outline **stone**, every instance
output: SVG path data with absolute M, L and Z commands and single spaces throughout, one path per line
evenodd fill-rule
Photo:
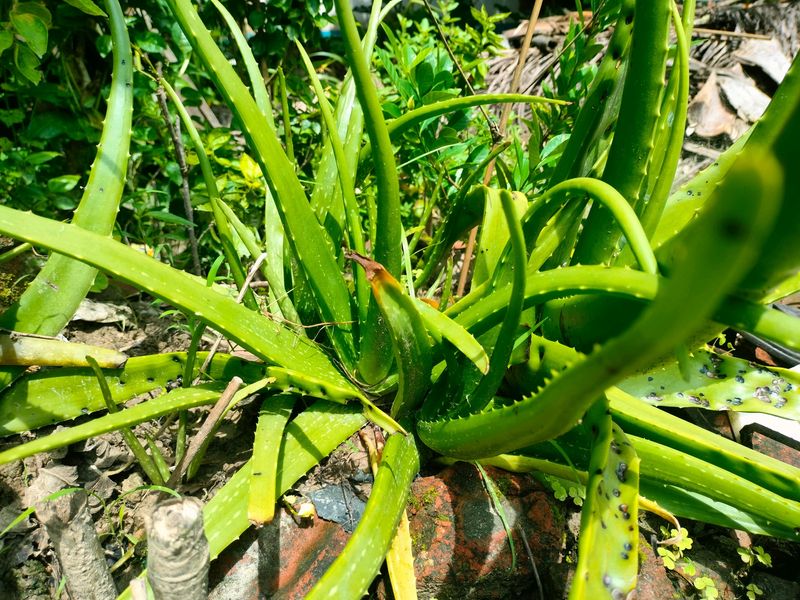
M 767 435 L 768 430 L 763 431 L 753 430 L 748 437 L 745 434 L 745 441 L 749 441 L 749 445 L 755 450 L 776 459 L 789 464 L 800 469 L 800 450 L 775 438 L 781 438 L 780 434 Z M 787 437 L 783 439 L 790 441 Z
M 458 463 L 436 475 L 417 479 L 413 486 L 413 495 L 408 509 L 419 598 L 435 598 L 445 600 L 452 598 L 496 599 L 538 597 L 537 578 L 541 583 L 544 598 L 555 598 L 563 595 L 565 571 L 561 553 L 564 523 L 563 510 L 552 494 L 530 476 L 515 474 L 487 467 L 486 471 L 504 495 L 503 507 L 512 530 L 516 551 L 516 567 L 512 570 L 512 557 L 506 533 L 476 468 L 468 463 Z M 530 550 L 529 558 L 523 536 Z

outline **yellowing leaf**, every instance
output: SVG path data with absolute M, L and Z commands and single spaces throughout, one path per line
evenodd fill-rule
M 262 172 L 260 167 L 247 153 L 243 153 L 240 158 L 240 169 L 245 178 L 249 180 L 256 180 L 262 177 Z

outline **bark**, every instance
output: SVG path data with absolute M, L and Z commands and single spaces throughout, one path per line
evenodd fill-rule
M 54 547 L 62 572 L 66 577 L 66 587 L 71 598 L 77 600 L 104 600 L 116 598 L 117 592 L 98 539 L 94 524 L 88 509 L 87 496 L 85 491 L 81 490 L 60 497 L 46 503 L 37 509 L 37 516 L 45 527 Z
M 156 600 L 206 600 L 209 563 L 209 550 L 203 527 L 202 503 L 194 498 L 171 498 L 161 503 L 155 508 L 147 526 L 148 541 L 147 576 Z

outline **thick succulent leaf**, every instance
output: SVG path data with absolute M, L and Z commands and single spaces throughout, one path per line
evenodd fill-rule
M 482 374 L 486 374 L 489 368 L 489 358 L 484 348 L 465 328 L 443 313 L 421 300 L 415 304 L 428 330 L 438 343 L 445 339 L 452 344 L 474 364 Z
M 624 392 L 618 386 L 606 389 L 613 418 L 626 432 L 658 442 L 716 465 L 747 479 L 777 494 L 800 502 L 800 470 L 786 463 L 762 454 L 650 405 Z M 511 380 L 517 387 L 520 393 L 529 393 L 540 385 L 544 379 L 572 364 L 579 353 L 573 349 L 534 335 L 531 346 L 531 356 L 527 364 L 516 366 L 511 373 Z
M 364 415 L 372 422 L 390 433 L 405 432 L 403 428 L 390 416 L 376 406 L 360 391 L 334 384 L 327 380 L 311 376 L 305 372 L 277 367 L 269 367 L 266 374 L 273 380 L 274 386 L 286 392 L 298 392 L 313 397 L 339 403 L 344 403 L 356 397 L 363 407 Z
M 269 522 L 274 518 L 277 495 L 277 476 L 279 453 L 285 428 L 287 424 L 296 398 L 290 394 L 280 394 L 268 398 L 262 403 L 257 422 L 251 464 L 248 510 L 248 519 L 253 523 L 259 525 Z
M 321 401 L 309 407 L 288 424 L 281 446 L 277 478 L 277 494 L 284 494 L 302 476 L 365 423 L 364 417 L 354 408 Z M 204 525 L 211 559 L 215 558 L 250 526 L 247 513 L 249 484 L 252 467 L 248 460 L 214 496 L 204 508 Z M 131 600 L 130 588 L 126 588 L 118 600 Z
M 355 254 L 349 254 L 349 258 L 353 259 L 366 270 L 367 278 L 371 284 L 374 296 L 390 332 L 398 371 L 398 391 L 391 410 L 391 416 L 401 418 L 408 414 L 420 403 L 430 384 L 432 361 L 431 341 L 426 330 L 414 299 L 407 295 L 400 284 L 381 264 Z
M 0 334 L 0 364 L 6 365 L 41 366 L 90 366 L 85 357 L 88 355 L 94 358 L 101 367 L 108 368 L 116 368 L 122 366 L 127 359 L 126 355 L 116 350 L 83 344 L 63 341 L 56 339 L 13 333 L 11 334 Z
M 728 410 L 765 413 L 800 421 L 800 373 L 780 368 L 770 368 L 702 348 L 688 356 L 684 374 L 676 361 L 663 363 L 618 383 L 620 389 L 654 406 L 665 407 L 692 407 L 713 410 Z
M 7 235 L 47 247 L 113 274 L 120 279 L 142 289 L 207 323 L 267 362 L 289 367 L 301 364 L 307 373 L 343 387 L 355 389 L 336 369 L 320 347 L 286 326 L 255 313 L 210 288 L 191 276 L 168 266 L 116 241 L 86 231 L 75 226 L 52 221 L 0 205 L 0 230 Z
M 592 433 L 592 447 L 589 462 L 589 477 L 586 488 L 586 498 L 582 507 L 577 566 L 569 596 L 570 600 L 623 597 L 635 587 L 638 570 L 638 508 L 639 460 L 632 446 L 620 428 L 612 423 L 606 398 L 602 398 L 587 412 L 586 423 Z
M 255 101 L 266 121 L 271 128 L 275 131 L 275 126 L 271 102 L 261 71 L 239 23 L 235 19 L 219 0 L 212 0 L 213 4 L 223 18 L 231 35 L 234 39 L 241 55 L 246 69 Z
M 330 329 L 331 338 L 345 365 L 349 367 L 354 363 L 354 348 L 352 336 L 350 296 L 324 230 L 314 215 L 302 186 L 275 133 L 270 127 L 247 89 L 214 41 L 189 0 L 168 0 L 168 5 L 199 57 L 207 67 L 219 90 L 235 114 L 273 193 L 292 253 L 303 272 L 312 291 L 323 320 L 335 324 Z
M 716 465 L 706 462 L 688 454 L 643 438 L 629 436 L 641 461 L 641 480 L 681 488 L 696 498 L 706 497 L 718 503 L 722 503 L 735 508 L 749 515 L 753 523 L 779 537 L 796 540 L 800 539 L 800 503 L 784 498 L 765 489 Z M 657 486 L 653 485 L 648 489 L 643 488 L 641 492 L 678 516 L 684 516 L 680 507 L 671 505 L 669 501 L 653 491 Z M 695 518 L 711 523 L 720 523 L 714 503 L 709 503 L 707 510 Z M 750 523 L 738 523 L 737 528 L 749 530 Z M 727 513 L 726 518 L 734 516 Z
M 505 217 L 499 191 L 493 188 L 483 187 L 485 206 L 480 231 L 480 235 L 473 276 L 473 285 L 479 285 L 490 280 L 501 261 L 504 249 L 510 238 L 508 223 Z M 518 215 L 526 214 L 528 202 L 524 194 L 515 191 L 512 195 L 515 208 Z
M 311 600 L 323 598 L 361 598 L 378 572 L 394 536 L 406 505 L 411 483 L 419 468 L 419 456 L 413 436 L 394 435 L 388 438 L 376 478 L 364 512 L 355 531 L 342 552 L 317 584 L 306 597 Z
M 637 0 L 635 6 L 632 37 L 628 64 L 620 108 L 620 117 L 617 122 L 602 179 L 616 189 L 641 216 L 643 206 L 642 189 L 648 165 L 647 159 L 653 149 L 658 117 L 660 112 L 667 58 L 671 0 Z M 585 222 L 573 258 L 573 264 L 596 264 L 606 262 L 616 249 L 621 233 L 608 209 L 602 205 L 594 204 Z
M 628 433 L 647 438 L 713 464 L 743 478 L 749 479 L 763 488 L 782 496 L 800 502 L 800 469 L 750 449 L 728 439 L 699 427 L 666 412 L 655 408 L 623 392 L 618 388 L 610 388 L 607 392 L 610 399 L 613 417 Z
M 5 392 L 0 398 L 0 437 L 37 429 L 41 427 L 76 418 L 106 408 L 93 371 L 88 368 L 45 369 L 27 376 Z M 142 394 L 167 389 L 178 382 L 184 373 L 186 353 L 167 353 L 158 355 L 129 358 L 122 369 L 105 370 L 105 375 L 113 401 L 119 404 Z M 248 382 L 263 378 L 264 366 L 222 354 L 217 354 L 205 371 L 212 380 L 228 380 L 236 374 Z M 198 362 L 202 363 L 207 353 L 198 353 Z
M 111 233 L 124 187 L 128 161 L 133 101 L 133 63 L 124 14 L 117 0 L 106 0 L 105 5 L 110 20 L 113 62 L 111 90 L 97 154 L 91 168 L 80 203 L 74 214 L 73 223 L 88 230 L 104 235 Z M 54 253 L 17 302 L 0 317 L 0 327 L 44 335 L 57 335 L 70 320 L 90 288 L 96 275 L 96 270 L 83 263 Z
M 125 427 L 131 427 L 145 421 L 169 414 L 214 402 L 220 396 L 221 386 L 204 386 L 192 388 L 179 388 L 156 398 L 126 409 L 94 419 L 85 423 L 56 431 L 48 435 L 0 452 L 0 465 L 16 460 L 41 452 L 49 451 Z
M 772 158 L 765 154 L 758 162 L 738 165 L 731 171 L 712 204 L 680 238 L 680 262 L 660 288 L 655 300 L 633 325 L 593 354 L 560 373 L 535 396 L 476 414 L 453 419 L 420 420 L 417 429 L 422 441 L 441 454 L 463 458 L 479 458 L 504 452 L 543 440 L 555 438 L 574 427 L 600 390 L 608 388 L 624 376 L 655 361 L 702 328 L 727 291 L 737 283 L 742 273 L 755 259 L 775 216 L 780 188 L 780 171 Z M 687 312 L 684 308 L 691 301 L 694 310 Z M 708 269 L 721 263 L 725 268 Z

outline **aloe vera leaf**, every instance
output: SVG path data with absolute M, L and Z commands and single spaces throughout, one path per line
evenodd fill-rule
M 550 184 L 553 185 L 570 178 L 588 175 L 590 163 L 595 161 L 589 152 L 608 127 L 617 117 L 619 110 L 619 99 L 629 54 L 635 11 L 635 0 L 621 0 L 619 13 L 607 50 L 599 65 L 583 106 L 577 117 L 569 139 L 550 179 Z
M 157 450 L 149 435 L 147 441 L 153 457 L 148 456 L 144 448 L 135 436 L 130 428 L 124 427 L 119 430 L 126 444 L 151 482 L 155 485 L 163 486 L 169 476 L 168 469 L 165 477 L 154 461 Z M 112 414 L 120 411 L 111 394 L 109 386 L 99 364 L 91 357 L 87 355 L 86 359 L 94 374 L 100 389 L 103 400 L 108 412 Z
M 154 295 L 205 322 L 267 362 L 285 366 L 302 364 L 305 372 L 336 385 L 355 388 L 337 371 L 328 358 L 317 345 L 280 323 L 266 319 L 202 284 L 187 274 L 172 268 L 115 241 L 86 231 L 73 225 L 58 223 L 0 205 L 0 230 L 12 237 L 23 237 L 27 240 L 88 263 Z
M 44 426 L 76 418 L 82 415 L 105 409 L 104 401 L 94 393 L 96 386 L 95 378 L 90 368 L 60 368 L 40 371 L 27 376 L 5 392 L 0 399 L 0 436 L 34 430 Z M 114 403 L 122 403 L 139 395 L 159 389 L 165 389 L 180 378 L 184 371 L 185 353 L 164 354 L 130 358 L 121 369 L 106 370 L 106 376 Z M 217 354 L 207 369 L 207 375 L 212 379 L 229 379 L 234 374 L 238 374 L 249 382 L 263 377 L 264 366 L 248 362 L 223 354 Z M 199 353 L 201 362 L 207 353 Z
M 283 494 L 294 485 L 296 481 L 365 423 L 364 417 L 354 408 L 321 401 L 309 407 L 288 424 L 281 446 L 277 479 L 277 494 Z M 222 551 L 242 534 L 250 525 L 247 514 L 249 484 L 252 467 L 248 460 L 213 497 L 204 508 L 204 524 L 211 560 L 217 558 Z M 118 598 L 124 600 L 132 599 L 129 587 Z
M 90 366 L 85 357 L 90 354 L 102 367 L 109 368 L 117 368 L 122 366 L 128 358 L 124 353 L 111 349 L 77 343 L 73 343 L 49 338 L 13 333 L 9 334 L 0 334 L 0 364 L 28 366 L 32 365 L 47 366 Z
M 613 424 L 608 409 L 608 401 L 602 397 L 587 411 L 586 422 L 592 433 L 592 447 L 589 462 L 589 477 L 586 486 L 586 498 L 582 507 L 578 552 L 578 562 L 569 595 L 570 600 L 606 597 L 623 597 L 635 587 L 638 570 L 638 531 L 639 459 L 633 447 L 620 428 Z
M 689 380 L 685 378 L 674 362 L 658 365 L 619 383 L 620 389 L 654 406 L 703 408 L 711 410 L 728 410 L 771 414 L 789 419 L 800 420 L 800 373 L 785 369 L 764 367 L 744 360 L 706 350 L 696 350 L 689 358 L 688 370 Z
M 639 457 L 639 482 L 640 494 L 678 516 L 762 534 L 796 540 L 798 535 L 795 530 L 800 513 L 800 504 L 765 489 L 757 483 L 736 475 L 712 463 L 696 458 L 685 452 L 628 433 L 628 438 Z M 588 432 L 580 426 L 558 440 L 559 445 L 577 468 L 586 468 L 588 453 Z M 550 472 L 556 469 L 552 461 L 564 463 L 564 457 L 553 449 L 552 445 L 546 443 L 522 450 L 524 454 L 549 459 L 544 466 Z M 522 466 L 528 457 L 518 461 L 512 456 L 510 466 Z M 491 463 L 499 462 L 504 457 L 495 457 Z M 752 467 L 749 473 L 757 473 Z M 743 502 L 737 501 L 741 494 Z M 640 508 L 645 507 L 640 499 Z
M 103 235 L 111 234 L 124 185 L 129 152 L 133 98 L 133 68 L 130 45 L 123 12 L 117 0 L 106 0 L 105 5 L 110 20 L 113 62 L 111 89 L 97 154 L 91 168 L 81 200 L 73 216 L 73 224 Z M 0 318 L 0 327 L 13 330 L 44 335 L 56 335 L 69 321 L 94 281 L 97 271 L 87 265 L 59 255 L 53 255 L 16 303 L 6 310 Z M 0 388 L 5 387 L 13 378 L 6 375 L 0 379 Z
M 364 415 L 372 422 L 390 433 L 406 433 L 404 429 L 390 416 L 373 404 L 361 391 L 335 384 L 329 381 L 311 376 L 307 373 L 279 367 L 268 367 L 267 374 L 273 381 L 272 386 L 287 392 L 299 392 L 309 396 L 343 404 L 355 398 L 362 404 Z
M 658 503 L 662 508 L 679 517 L 705 522 L 726 528 L 746 531 L 755 535 L 763 535 L 797 541 L 797 535 L 791 524 L 782 517 L 777 520 L 772 519 L 770 515 L 754 514 L 741 509 L 738 505 L 732 505 L 719 500 L 713 496 L 685 489 L 681 484 L 673 484 L 669 482 L 649 479 L 643 475 L 640 481 L 640 491 L 649 498 L 658 498 Z
M 585 360 L 578 362 L 558 375 L 537 395 L 512 404 L 477 414 L 450 420 L 420 421 L 416 429 L 424 443 L 439 453 L 456 457 L 475 458 L 500 453 L 560 435 L 574 426 L 599 390 L 607 388 L 626 375 L 650 363 L 671 350 L 699 329 L 746 268 L 754 261 L 774 218 L 780 190 L 780 169 L 768 154 L 756 164 L 736 164 L 708 208 L 681 237 L 683 260 L 674 268 L 671 278 L 661 286 L 655 300 L 632 326 Z M 686 302 L 692 302 L 693 311 L 687 314 L 684 308 Z M 709 264 L 726 266 L 709 273 Z
M 125 427 L 130 427 L 142 422 L 175 412 L 214 402 L 219 395 L 220 389 L 197 387 L 193 388 L 178 388 L 154 399 L 116 413 L 106 415 L 79 425 L 57 431 L 45 436 L 0 452 L 0 465 L 41 452 L 48 451 Z
M 374 242 L 374 259 L 382 264 L 393 277 L 399 277 L 401 267 L 399 254 L 401 234 L 399 188 L 396 161 L 380 103 L 357 31 L 350 4 L 342 0 L 335 0 L 336 11 L 345 43 L 345 51 L 350 64 L 357 95 L 364 115 L 364 126 L 372 145 L 372 158 L 377 184 L 377 228 L 380 234 Z
M 406 510 L 403 510 L 397 529 L 386 555 L 386 564 L 391 583 L 393 595 L 396 600 L 417 600 L 416 578 L 412 548 L 413 544 L 410 531 L 410 526 Z
M 485 205 L 476 255 L 473 277 L 473 285 L 479 285 L 492 279 L 503 256 L 503 251 L 508 243 L 510 249 L 510 234 L 501 199 L 503 191 L 492 188 L 484 187 L 484 199 Z M 528 201 L 524 194 L 515 191 L 512 196 L 513 203 L 517 214 L 521 215 L 525 214 L 528 208 Z
M 788 523 L 782 521 L 777 523 L 771 520 L 769 515 L 748 513 L 734 505 L 727 504 L 711 495 L 686 490 L 680 485 L 675 485 L 660 480 L 648 478 L 646 464 L 640 464 L 639 495 L 639 508 L 643 510 L 655 510 L 658 515 L 668 519 L 671 512 L 681 517 L 715 524 L 724 527 L 744 530 L 754 534 L 765 535 L 790 539 L 796 539 L 797 535 Z M 585 483 L 588 476 L 585 471 L 578 471 L 573 467 L 549 460 L 529 456 L 513 455 L 500 455 L 480 460 L 482 464 L 494 466 L 515 472 L 525 473 L 538 471 L 558 477 L 564 480 Z M 576 460 L 580 460 L 587 454 L 585 449 L 571 449 L 570 450 Z M 554 457 L 554 460 L 563 460 L 563 457 Z M 657 502 L 645 499 L 658 498 Z
M 396 278 L 400 276 L 401 264 L 401 230 L 399 188 L 396 161 L 378 96 L 372 80 L 368 62 L 361 47 L 350 4 L 344 0 L 335 0 L 336 11 L 345 43 L 345 50 L 351 69 L 357 97 L 364 115 L 364 127 L 372 144 L 372 159 L 377 186 L 376 213 L 373 228 L 381 233 L 373 239 L 373 258 L 384 266 L 390 275 Z M 358 370 L 367 383 L 376 383 L 388 374 L 393 353 L 389 346 L 385 326 L 380 318 L 381 310 L 372 299 L 368 308 L 366 324 L 362 333 Z
M 292 165 L 288 160 L 274 131 L 270 129 L 255 102 L 229 62 L 216 45 L 189 0 L 169 0 L 168 5 L 198 55 L 207 68 L 219 90 L 236 115 L 261 167 L 274 196 L 291 249 L 310 286 L 323 320 L 334 324 L 330 330 L 331 338 L 342 360 L 348 368 L 354 363 L 354 347 L 352 337 L 350 296 L 326 237 L 325 231 L 314 215 Z
M 618 119 L 623 89 L 630 58 L 630 47 L 635 11 L 635 0 L 622 0 L 619 5 L 618 17 L 606 52 L 600 63 L 584 103 L 576 119 L 569 139 L 549 180 L 549 185 L 555 185 L 567 179 L 592 174 L 598 153 L 603 146 L 603 140 L 614 121 Z M 556 227 L 564 230 L 555 249 L 546 256 L 542 262 L 547 269 L 567 264 L 571 257 L 578 234 L 586 202 L 562 210 L 555 220 Z
M 194 149 L 201 170 L 215 222 L 219 234 L 224 255 L 237 287 L 242 290 L 246 277 L 246 273 L 240 261 L 230 224 L 226 215 L 222 208 L 214 174 L 204 146 L 194 123 L 185 108 L 180 98 L 172 87 L 163 77 L 159 77 L 158 82 L 163 88 L 175 107 L 184 129 L 188 134 Z M 245 305 L 252 310 L 256 310 L 258 306 L 252 290 L 248 289 L 244 297 Z
M 475 365 L 481 373 L 486 374 L 489 369 L 489 358 L 483 346 L 463 327 L 455 321 L 423 301 L 417 301 L 416 306 L 428 332 L 439 343 L 443 338 L 451 343 Z
M 800 471 L 796 468 L 727 439 L 650 405 L 616 387 L 606 389 L 613 418 L 626 432 L 655 441 L 724 468 L 777 494 L 800 502 Z M 526 393 L 540 385 L 542 380 L 567 367 L 575 361 L 578 353 L 574 349 L 534 335 L 530 350 L 530 358 L 527 364 L 515 366 L 511 371 L 511 379 L 519 388 L 521 393 Z
M 270 286 L 270 291 L 274 296 L 274 301 L 270 301 L 270 310 L 289 322 L 297 324 L 296 330 L 303 335 L 306 335 L 305 329 L 300 327 L 301 319 L 292 297 L 287 290 L 284 260 L 285 253 L 284 249 L 286 244 L 285 233 L 275 201 L 271 193 L 267 193 L 265 197 L 264 214 L 264 230 L 263 249 L 267 254 L 262 271 Z M 248 235 L 252 239 L 251 256 L 258 256 L 253 252 L 262 250 L 256 245 L 255 236 Z M 296 286 L 300 286 L 302 290 L 307 290 L 307 284 L 298 282 L 304 281 L 302 274 L 295 281 Z M 241 238 L 243 232 L 237 228 Z M 246 243 L 247 238 L 243 237 Z
M 523 308 L 526 279 L 526 261 L 525 242 L 520 221 L 515 208 L 516 201 L 511 192 L 501 189 L 500 198 L 511 246 L 512 285 L 509 299 L 491 356 L 488 373 L 484 376 L 463 404 L 465 410 L 472 408 L 482 409 L 496 393 L 505 375 L 514 346 L 516 330 L 519 326 Z
M 769 306 L 763 306 L 734 297 L 730 297 L 717 311 L 716 320 L 732 327 L 743 330 L 795 349 L 800 349 L 800 319 L 776 310 Z
M 593 178 L 581 177 L 564 181 L 554 186 L 533 202 L 525 220 L 526 239 L 535 238 L 555 212 L 549 205 L 554 204 L 553 200 L 564 194 L 579 192 L 588 194 L 598 203 L 606 207 L 625 236 L 632 251 L 643 271 L 650 273 L 658 273 L 657 263 L 646 234 L 634 211 L 623 196 L 609 184 Z
M 784 195 L 786 199 L 782 204 L 781 215 L 775 222 L 783 229 L 772 237 L 794 239 L 785 229 L 787 223 L 795 224 L 794 215 L 797 193 L 790 190 L 797 190 L 796 178 L 800 177 L 794 168 L 797 149 L 797 132 L 800 119 L 800 57 L 796 57 L 789 71 L 773 97 L 765 113 L 752 129 L 729 148 L 710 166 L 701 172 L 670 196 L 667 207 L 652 239 L 653 245 L 659 256 L 668 248 L 670 239 L 693 219 L 733 164 L 740 160 L 752 160 L 751 149 L 757 151 L 762 147 L 772 147 L 776 157 L 784 169 L 785 183 Z M 791 260 L 796 253 L 793 248 L 785 249 L 776 248 L 768 255 L 775 255 L 775 260 Z M 757 286 L 763 288 L 769 286 L 762 282 Z M 771 269 L 763 268 L 763 274 Z
M 241 55 L 250 81 L 252 92 L 255 102 L 271 129 L 275 131 L 275 126 L 270 98 L 265 85 L 263 76 L 244 35 L 235 19 L 219 0 L 210 0 L 223 18 L 237 46 Z
M 543 272 L 527 272 L 524 306 L 526 309 L 549 300 L 576 294 L 587 294 L 599 292 L 612 296 L 629 297 L 649 300 L 655 297 L 659 284 L 658 277 L 639 271 L 613 267 L 585 266 L 571 266 Z M 451 311 L 456 305 L 444 313 L 448 315 L 455 312 L 454 320 L 475 335 L 483 333 L 499 322 L 510 298 L 510 289 L 500 288 L 459 312 Z
M 653 300 L 658 286 L 658 278 L 650 274 L 619 267 L 574 266 L 543 272 L 528 272 L 524 309 L 553 299 L 580 294 L 590 295 L 601 291 L 606 298 L 615 297 L 642 300 Z M 800 348 L 800 319 L 730 295 L 714 312 L 713 321 L 749 332 L 793 348 Z M 465 306 L 460 302 L 444 312 L 475 335 L 483 333 L 499 322 L 510 295 L 509 289 L 499 289 L 487 295 L 485 290 L 475 290 L 480 294 L 464 296 L 472 302 Z M 712 331 L 697 342 L 701 343 L 716 334 Z M 724 329 L 720 324 L 716 333 Z
M 338 167 L 329 141 L 325 139 L 314 179 L 316 184 L 310 198 L 310 202 L 320 221 L 324 223 L 336 246 L 340 247 L 341 235 L 345 228 L 344 206 L 340 194 L 340 188 L 334 184 L 338 177 Z M 336 106 L 335 115 L 338 133 L 344 144 L 347 166 L 351 173 L 355 173 L 362 140 L 364 121 L 363 111 L 356 100 L 356 91 L 352 73 L 349 69 L 343 81 Z M 362 48 L 365 56 L 371 56 L 377 36 L 378 26 L 381 19 L 381 1 L 372 2 L 372 7 L 364 36 L 362 40 Z M 390 2 L 388 8 L 397 2 Z
M 648 236 L 652 235 L 659 221 L 670 192 L 682 150 L 688 109 L 689 87 L 689 44 L 694 16 L 695 0 L 683 3 L 683 15 L 679 14 L 675 1 L 671 0 L 670 4 L 676 38 L 676 54 L 662 103 L 662 107 L 656 128 L 655 141 L 647 176 L 644 186 L 646 202 L 641 213 L 642 226 Z
M 265 399 L 261 407 L 256 428 L 251 465 L 248 508 L 248 521 L 258 525 L 270 522 L 274 518 L 277 488 L 276 490 L 278 458 L 282 438 L 295 402 L 295 396 L 288 394 L 281 394 Z
M 701 494 L 739 509 L 756 517 L 763 522 L 782 529 L 782 537 L 797 539 L 800 526 L 800 503 L 779 496 L 743 478 L 717 466 L 690 455 L 643 438 L 629 435 L 641 460 L 641 473 L 643 479 L 681 487 L 688 492 Z M 713 523 L 713 511 L 702 519 Z M 655 494 L 648 495 L 661 503 L 661 499 Z M 664 503 L 665 508 L 672 510 L 668 504 Z M 672 511 L 680 515 L 680 511 Z
M 799 53 L 771 102 L 787 106 L 786 114 L 769 115 L 775 122 L 771 123 L 765 115 L 755 126 L 746 147 L 746 153 L 741 160 L 751 159 L 750 146 L 765 143 L 777 131 L 777 135 L 769 147 L 783 168 L 784 174 L 784 193 L 780 211 L 772 234 L 769 252 L 763 253 L 740 285 L 740 293 L 748 298 L 761 299 L 785 279 L 797 275 L 800 270 L 800 253 L 797 242 L 800 231 L 800 171 L 797 167 L 800 133 L 800 57 Z
M 636 0 L 629 64 L 620 107 L 622 118 L 618 119 L 602 179 L 620 192 L 640 215 L 642 210 L 640 190 L 646 174 L 648 159 L 653 149 L 655 129 L 661 106 L 661 97 L 664 87 L 664 76 L 668 51 L 667 37 L 670 20 L 670 0 Z M 603 205 L 593 205 L 575 250 L 574 263 L 592 264 L 606 262 L 615 250 L 620 234 L 609 211 Z
M 378 572 L 397 529 L 398 524 L 406 505 L 411 483 L 419 468 L 419 456 L 413 436 L 394 435 L 389 437 L 384 448 L 381 462 L 367 505 L 355 531 L 342 552 L 306 597 L 310 600 L 317 600 L 321 598 L 361 598 Z
M 431 342 L 414 300 L 404 292 L 401 286 L 381 264 L 356 254 L 349 254 L 348 257 L 355 261 L 363 268 L 372 287 L 373 293 L 390 333 L 399 377 L 397 394 L 392 404 L 391 416 L 402 419 L 417 407 L 430 386 L 430 372 L 432 365 Z
M 347 234 L 352 250 L 362 255 L 366 255 L 366 251 L 360 219 L 360 211 L 355 195 L 355 186 L 352 174 L 349 170 L 342 140 L 338 137 L 338 132 L 331 109 L 315 71 L 312 63 L 301 43 L 296 40 L 296 45 L 303 61 L 315 92 L 328 136 L 338 168 L 338 179 L 344 204 L 347 227 Z M 357 271 L 355 275 L 356 303 L 359 314 L 359 323 L 362 328 L 367 326 L 367 310 L 369 302 L 369 288 L 363 271 Z
M 751 481 L 765 489 L 784 497 L 800 502 L 800 471 L 796 468 L 696 426 L 670 414 L 641 402 L 617 388 L 610 388 L 607 392 L 610 400 L 613 417 L 629 434 L 640 436 L 689 454 Z

